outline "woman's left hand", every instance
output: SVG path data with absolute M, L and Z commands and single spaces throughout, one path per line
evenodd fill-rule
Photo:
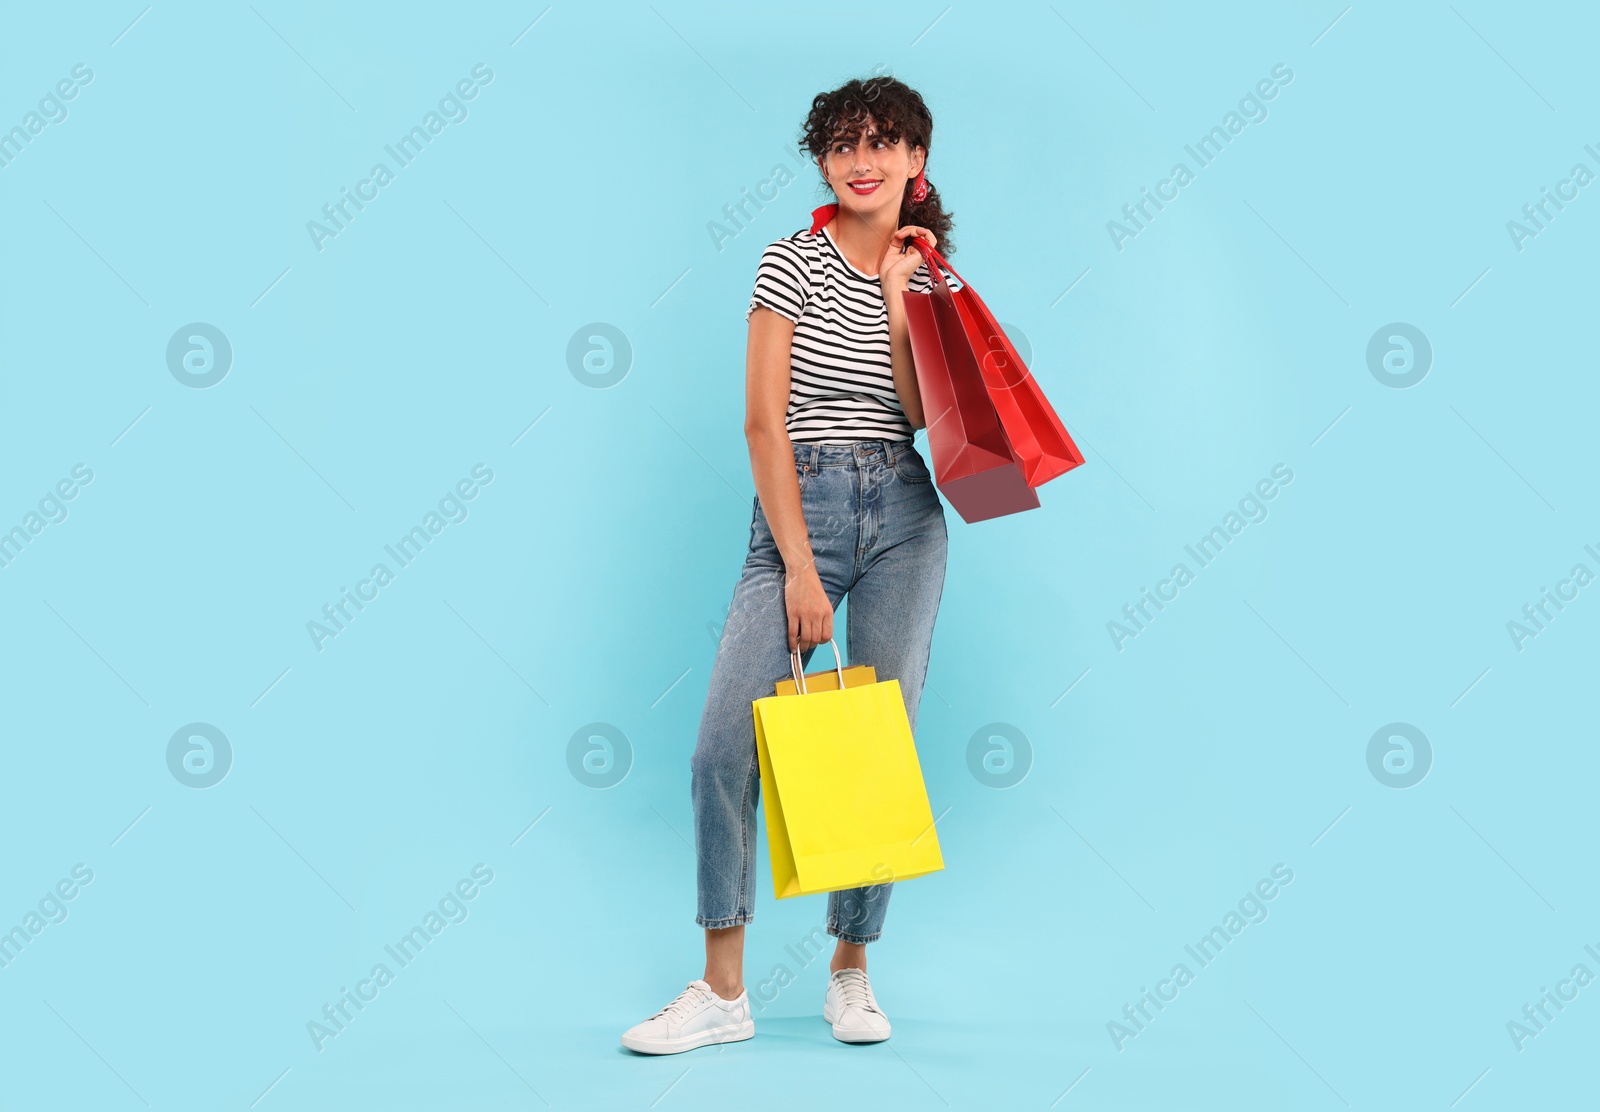
M 908 225 L 895 230 L 879 266 L 880 282 L 887 288 L 893 287 L 903 291 L 908 288 L 911 276 L 924 262 L 923 255 L 908 241 L 912 237 L 920 237 L 933 247 L 937 248 L 937 237 L 924 227 Z

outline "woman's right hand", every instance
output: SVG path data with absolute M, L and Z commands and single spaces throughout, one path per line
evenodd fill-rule
M 786 577 L 785 598 L 788 621 L 788 640 L 790 652 L 797 650 L 802 654 L 833 637 L 834 610 L 814 566 L 808 566 L 801 571 Z

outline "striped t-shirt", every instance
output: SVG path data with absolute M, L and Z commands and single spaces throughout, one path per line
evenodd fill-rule
M 911 440 L 914 432 L 901 406 L 893 380 L 887 310 L 879 278 L 861 273 L 843 257 L 827 228 L 814 234 L 808 228 L 770 244 L 763 252 L 746 318 L 761 304 L 796 323 L 791 352 L 791 384 L 785 424 L 792 442 L 845 443 L 864 439 Z M 925 262 L 913 274 L 907 285 L 912 292 L 927 293 L 933 285 Z M 947 275 L 952 288 L 959 288 L 959 280 Z

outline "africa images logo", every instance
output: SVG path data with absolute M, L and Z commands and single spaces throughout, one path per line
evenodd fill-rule
M 380 196 L 382 189 L 396 180 L 399 172 L 407 167 L 450 125 L 464 123 L 470 115 L 465 102 L 475 99 L 482 87 L 494 82 L 494 72 L 485 63 L 479 63 L 472 68 L 471 78 L 462 78 L 437 104 L 437 110 L 429 110 L 418 124 L 384 149 L 395 164 L 393 169 L 384 161 L 375 162 L 366 178 L 356 181 L 353 193 L 349 187 L 341 187 L 341 198 L 322 207 L 323 222 L 307 221 L 306 229 L 317 252 L 323 252 L 327 240 L 335 238 L 372 202 Z
M 1121 1020 L 1113 1019 L 1106 1022 L 1106 1030 L 1118 1052 L 1124 1051 L 1128 1042 L 1144 1032 L 1155 1019 L 1195 980 L 1198 969 L 1203 969 L 1219 958 L 1230 943 L 1241 935 L 1249 925 L 1265 922 L 1269 915 L 1268 903 L 1276 898 L 1294 880 L 1295 874 L 1284 862 L 1273 865 L 1269 877 L 1263 877 L 1236 903 L 1237 910 L 1229 910 L 1218 925 L 1214 926 L 1193 944 L 1185 944 L 1184 949 L 1197 965 L 1194 971 L 1182 960 L 1173 966 L 1168 977 L 1157 982 L 1154 991 L 1141 984 L 1136 1002 L 1123 1005 Z
M 381 560 L 373 565 L 367 577 L 357 581 L 354 591 L 341 585 L 338 601 L 322 606 L 322 621 L 314 619 L 305 624 L 313 645 L 319 653 L 324 651 L 326 642 L 339 636 L 396 578 L 398 571 L 410 566 L 449 525 L 464 522 L 471 515 L 467 504 L 478 496 L 495 478 L 494 471 L 480 462 L 438 501 L 436 510 L 429 510 L 420 522 L 394 542 L 384 546 L 384 552 L 397 564 L 394 570 Z
M 1276 99 L 1281 89 L 1294 81 L 1295 74 L 1285 63 L 1278 63 L 1271 69 L 1269 77 L 1262 79 L 1237 102 L 1237 110 L 1227 111 L 1220 124 L 1214 126 L 1193 143 L 1185 145 L 1184 150 L 1194 161 L 1194 169 L 1184 160 L 1175 161 L 1167 176 L 1155 183 L 1154 196 L 1148 187 L 1141 187 L 1141 198 L 1123 205 L 1122 213 L 1125 223 L 1114 219 L 1107 221 L 1106 229 L 1113 245 L 1121 253 L 1127 242 L 1142 233 L 1166 207 L 1163 201 L 1170 203 L 1177 200 L 1183 188 L 1198 180 L 1198 171 L 1207 167 L 1226 150 L 1249 125 L 1265 123 L 1270 113 L 1265 102 Z

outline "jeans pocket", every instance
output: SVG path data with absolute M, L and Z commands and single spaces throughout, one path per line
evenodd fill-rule
M 748 553 L 751 558 L 759 558 L 768 560 L 775 559 L 777 555 L 776 544 L 757 494 L 753 499 L 753 508 L 750 539 Z
M 914 447 L 908 447 L 897 457 L 893 466 L 897 476 L 906 482 L 917 483 L 931 483 L 932 476 L 924 459 Z

